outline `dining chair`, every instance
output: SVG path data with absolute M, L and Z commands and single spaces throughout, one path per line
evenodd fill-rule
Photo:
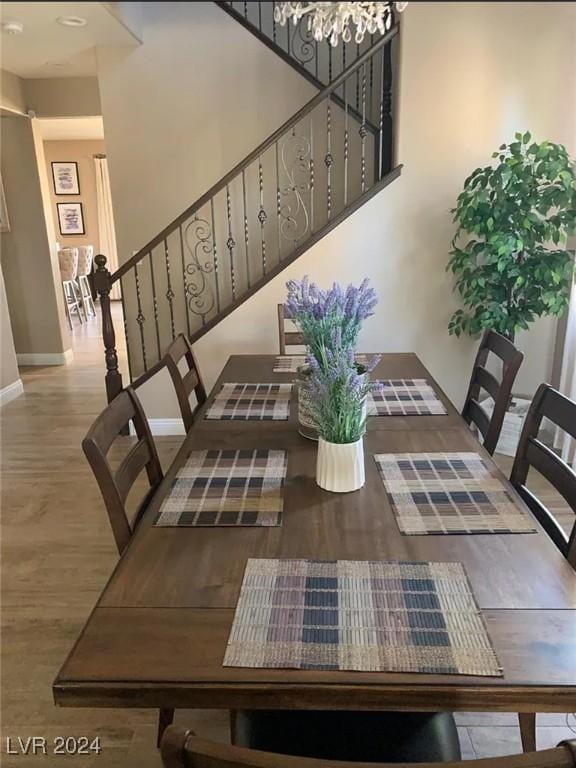
M 278 314 L 279 346 L 279 354 L 283 356 L 287 354 L 286 350 L 287 346 L 301 346 L 304 344 L 302 336 L 300 332 L 291 330 L 286 330 L 286 320 L 289 318 L 285 318 L 284 305 L 279 303 L 277 308 Z
M 488 329 L 482 338 L 473 369 L 469 387 L 461 417 L 469 424 L 474 423 L 483 438 L 484 448 L 492 455 L 496 448 L 510 400 L 512 388 L 524 356 L 510 340 L 494 331 Z M 502 366 L 502 374 L 500 380 L 486 367 L 490 354 L 500 359 Z M 479 400 L 482 389 L 495 401 L 491 417 L 483 408 Z
M 132 388 L 128 387 L 115 397 L 95 420 L 82 443 L 83 450 L 95 476 L 106 507 L 119 555 L 124 552 L 150 501 L 163 479 L 163 474 L 154 442 L 141 404 Z M 115 471 L 111 466 L 108 455 L 114 443 L 125 431 L 131 421 L 133 424 L 137 439 Z M 135 513 L 130 521 L 126 504 L 127 496 L 145 468 L 149 488 L 138 505 Z M 160 709 L 158 729 L 158 747 L 165 728 L 173 721 L 174 709 Z
M 184 334 L 179 334 L 166 350 L 162 358 L 131 384 L 132 388 L 137 391 L 144 384 L 165 368 L 170 374 L 177 398 L 186 433 L 192 428 L 197 411 L 207 401 L 207 394 L 193 350 L 188 340 Z M 195 408 L 190 404 L 190 397 L 193 391 L 197 402 Z M 185 359 L 186 371 L 182 372 L 180 367 L 181 361 Z
M 88 277 L 92 270 L 92 265 L 94 253 L 94 246 L 90 245 L 77 247 L 78 253 L 78 260 L 77 281 L 79 288 L 80 297 L 86 316 L 90 314 L 95 317 L 96 312 L 91 289 Z
M 79 254 L 77 248 L 60 248 L 58 252 L 59 265 L 61 276 L 65 305 L 65 309 L 70 329 L 73 330 L 72 314 L 76 313 L 81 324 L 83 323 L 82 312 L 83 310 L 86 319 L 86 313 L 81 301 L 80 294 L 76 282 L 78 267 Z
M 396 768 L 398 763 L 371 763 L 353 761 L 336 763 L 332 760 L 310 759 L 247 749 L 210 741 L 197 737 L 192 731 L 171 725 L 166 731 L 161 746 L 161 751 L 164 768 Z M 556 748 L 533 753 L 483 759 L 474 762 L 484 768 L 576 768 L 576 740 L 562 741 Z M 447 762 L 447 768 L 466 768 L 472 764 L 468 761 Z M 422 764 L 403 763 L 406 768 L 423 768 Z M 328 733 L 325 738 L 331 739 L 334 734 Z
M 560 393 L 547 384 L 542 384 L 536 392 L 525 420 L 511 473 L 511 483 L 555 544 L 572 566 L 576 569 L 576 519 L 568 535 L 549 508 L 528 489 L 526 483 L 531 467 L 544 476 L 568 504 L 572 511 L 576 514 L 576 472 L 539 438 L 543 418 L 576 440 L 576 403 Z

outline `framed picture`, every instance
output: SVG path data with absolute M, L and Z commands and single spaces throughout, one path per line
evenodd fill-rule
M 73 203 L 57 203 L 58 216 L 60 233 L 64 236 L 71 235 L 85 235 L 82 204 L 83 203 L 75 202 Z
M 80 194 L 78 171 L 78 167 L 76 162 L 51 162 L 54 189 L 55 195 L 76 195 Z
M 3 184 L 0 176 L 0 232 L 9 232 L 10 230 L 8 215 L 5 198 Z

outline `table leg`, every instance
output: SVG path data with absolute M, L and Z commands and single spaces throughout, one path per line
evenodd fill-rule
M 536 751 L 536 713 L 519 713 L 518 717 L 520 729 L 522 745 L 524 753 L 529 752 Z

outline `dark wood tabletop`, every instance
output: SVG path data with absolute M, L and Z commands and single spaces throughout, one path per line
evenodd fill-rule
M 380 378 L 428 378 L 447 408 L 447 416 L 372 417 L 365 440 L 366 485 L 353 494 L 331 494 L 315 484 L 316 444 L 297 434 L 295 399 L 288 422 L 228 422 L 203 420 L 203 408 L 56 680 L 53 689 L 56 703 L 64 706 L 113 707 L 291 708 L 295 707 L 566 712 L 576 709 L 576 574 L 537 523 L 532 534 L 404 536 L 399 532 L 372 455 L 385 452 L 477 451 L 491 461 L 421 362 L 413 354 L 386 354 L 373 375 Z M 464 565 L 505 673 L 502 678 L 415 674 L 233 668 L 221 666 L 246 563 L 248 557 L 461 561 Z M 176 473 L 191 450 L 210 448 L 283 448 L 289 453 L 282 526 L 271 528 L 153 528 L 158 509 Z M 213 395 L 223 382 L 288 382 L 295 374 L 273 374 L 274 356 L 231 356 L 214 388 Z

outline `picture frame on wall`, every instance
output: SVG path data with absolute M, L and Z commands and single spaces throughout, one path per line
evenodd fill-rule
M 83 212 L 82 203 L 78 202 L 71 202 L 69 203 L 57 203 L 58 218 L 60 234 L 63 236 L 78 235 L 85 235 Z
M 3 185 L 2 179 L 0 176 L 0 232 L 9 232 L 10 228 L 8 215 Z
M 56 161 L 51 162 L 53 182 L 55 195 L 79 195 L 80 191 L 78 169 L 78 164 L 73 161 Z

